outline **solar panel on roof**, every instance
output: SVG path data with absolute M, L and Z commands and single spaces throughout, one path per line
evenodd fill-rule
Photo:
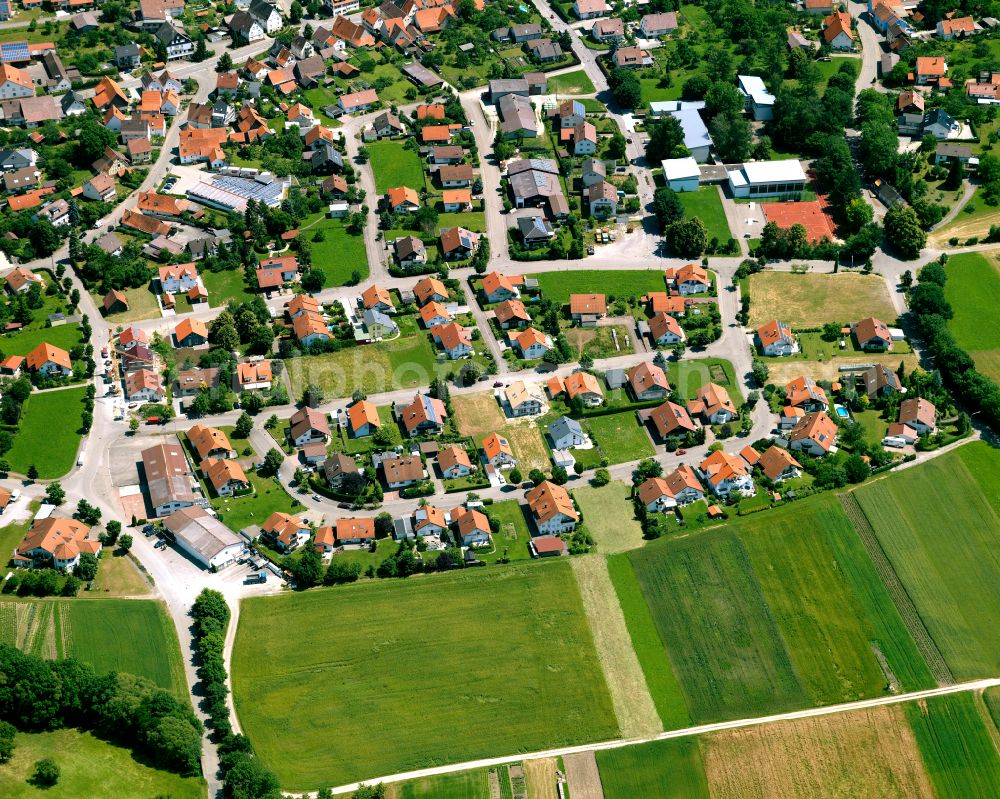
M 0 43 L 0 61 L 7 63 L 15 63 L 30 60 L 29 48 L 27 41 L 12 42 Z

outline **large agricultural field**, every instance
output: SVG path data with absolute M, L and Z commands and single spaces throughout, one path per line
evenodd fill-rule
M 996 627 L 1000 612 L 1000 547 L 996 546 L 1000 530 L 1000 481 L 996 478 L 1000 455 L 985 443 L 971 443 L 911 470 L 902 471 L 857 490 L 856 495 L 883 548 L 950 669 L 958 680 L 1000 675 L 1000 651 L 996 644 Z
M 104 799 L 135 799 L 139 797 L 170 797 L 174 799 L 199 799 L 205 795 L 206 787 L 201 778 L 184 778 L 172 773 L 149 767 L 139 762 L 128 749 L 114 746 L 87 733 L 82 733 L 74 729 L 64 729 L 53 732 L 32 734 L 17 732 L 14 755 L 10 762 L 0 765 L 0 796 L 9 799 L 77 799 L 81 797 L 100 797 Z M 55 760 L 61 772 L 57 785 L 49 787 L 36 786 L 29 781 L 37 761 L 47 757 Z
M 767 514 L 766 521 L 750 519 L 739 524 L 645 547 L 628 555 L 694 723 L 765 714 L 798 707 L 846 701 L 882 694 L 888 681 L 872 642 L 903 689 L 929 687 L 931 678 L 836 498 L 825 496 Z M 649 676 L 649 656 L 643 664 Z
M 906 705 L 906 714 L 915 735 L 926 768 L 939 799 L 963 799 L 967 797 L 996 796 L 1000 782 L 1000 756 L 997 751 L 997 731 L 989 732 L 971 694 L 962 694 L 935 698 Z
M 48 658 L 74 657 L 93 666 L 98 673 L 117 670 L 148 678 L 159 686 L 185 697 L 187 692 L 180 650 L 174 628 L 160 601 L 146 600 L 88 599 L 80 597 L 67 600 L 25 600 L 5 599 L 0 602 L 0 643 L 10 644 L 36 655 Z
M 776 318 L 793 328 L 817 328 L 830 321 L 849 322 L 873 315 L 891 325 L 897 316 L 884 281 L 881 277 L 847 273 L 837 274 L 774 272 L 765 271 L 749 276 L 749 288 L 751 300 L 749 327 L 756 328 Z
M 381 581 L 295 595 L 249 599 L 243 603 L 232 664 L 234 699 L 242 726 L 260 756 L 276 771 L 285 790 L 302 790 L 440 763 L 615 737 L 619 730 L 571 570 L 566 562 L 511 564 L 501 570 L 475 570 L 406 581 Z
M 952 799 L 995 796 L 1000 780 L 1000 759 L 970 693 L 934 699 L 760 725 L 687 738 L 678 738 L 596 753 L 605 799 L 631 799 L 638 796 L 683 797 L 804 799 L 816 797 L 878 797 L 886 799 Z
M 997 252 L 989 253 L 969 253 L 956 255 L 950 258 L 946 266 L 947 280 L 944 292 L 955 314 L 949 322 L 949 327 L 959 345 L 968 351 L 975 361 L 978 370 L 996 380 L 1000 380 L 1000 323 L 997 318 L 996 310 L 1000 305 L 1000 265 Z

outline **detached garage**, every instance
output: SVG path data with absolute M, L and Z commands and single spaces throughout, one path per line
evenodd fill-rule
M 700 183 L 700 169 L 694 157 L 686 157 L 687 158 L 668 159 L 661 162 L 664 174 L 664 179 L 667 186 L 676 192 L 698 191 Z
M 203 567 L 221 569 L 236 561 L 244 547 L 243 540 L 227 528 L 215 517 L 202 508 L 193 506 L 176 511 L 164 520 L 164 526 L 174 535 L 177 545 Z

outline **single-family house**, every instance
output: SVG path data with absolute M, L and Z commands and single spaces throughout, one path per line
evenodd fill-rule
M 570 294 L 570 318 L 575 322 L 585 326 L 595 326 L 600 318 L 605 318 L 607 311 L 606 298 L 604 294 Z
M 540 533 L 556 535 L 573 531 L 579 520 L 579 515 L 569 494 L 565 488 L 548 481 L 544 481 L 527 492 L 526 499 L 535 525 Z
M 527 360 L 541 359 L 552 347 L 552 342 L 549 336 L 533 327 L 529 327 L 515 336 L 513 342 L 521 354 L 521 357 Z
M 372 435 L 381 425 L 377 407 L 371 402 L 367 400 L 360 400 L 352 404 L 348 410 L 349 431 L 353 437 L 357 438 Z
M 685 340 L 685 334 L 680 324 L 674 316 L 664 313 L 657 313 L 648 322 L 651 337 L 658 347 L 669 346 Z
M 753 481 L 747 465 L 743 459 L 729 454 L 722 449 L 711 453 L 700 463 L 698 470 L 701 477 L 715 495 L 724 498 L 735 492 L 751 497 L 755 492 Z
M 69 352 L 43 341 L 26 355 L 26 366 L 30 371 L 48 376 L 69 376 L 72 372 L 72 365 Z
M 311 407 L 304 407 L 291 416 L 289 420 L 290 426 L 289 438 L 296 447 L 301 447 L 309 443 L 326 442 L 330 439 L 330 427 L 326 414 Z
M 496 469 L 510 468 L 516 466 L 517 462 L 509 442 L 506 438 L 495 432 L 483 439 L 482 448 L 485 460 Z
M 384 460 L 380 463 L 387 487 L 394 490 L 410 486 L 426 478 L 426 473 L 423 463 L 419 455 L 412 455 L 405 457 L 391 457 Z
M 757 342 L 764 356 L 789 356 L 798 351 L 798 345 L 790 328 L 779 320 L 773 320 L 757 329 L 756 334 Z
M 241 465 L 235 460 L 210 457 L 205 459 L 200 465 L 201 470 L 213 487 L 217 495 L 221 497 L 228 497 L 250 491 L 251 485 Z
M 426 434 L 436 435 L 441 433 L 448 414 L 442 401 L 428 395 L 417 393 L 412 403 L 400 411 L 400 418 L 405 430 L 410 437 Z
M 902 401 L 899 408 L 898 422 L 910 426 L 921 436 L 934 434 L 937 430 L 936 421 L 936 407 L 926 399 L 920 398 L 910 398 Z
M 544 394 L 537 384 L 519 380 L 513 382 L 502 391 L 502 404 L 510 417 L 537 415 L 541 413 L 545 404 Z
M 806 376 L 799 376 L 786 384 L 786 403 L 790 406 L 800 408 L 806 413 L 827 410 L 829 402 L 825 391 L 810 378 Z
M 452 512 L 452 524 L 454 525 L 456 534 L 462 546 L 470 547 L 487 546 L 490 542 L 490 530 L 489 519 L 478 510 L 470 508 L 459 508 Z
M 789 448 L 795 451 L 804 451 L 815 456 L 821 456 L 831 451 L 835 444 L 837 433 L 836 423 L 829 417 L 825 411 L 818 411 L 812 413 L 808 413 L 793 427 L 788 436 Z
M 872 317 L 867 317 L 851 325 L 851 330 L 857 344 L 861 350 L 886 352 L 891 350 L 893 345 L 892 337 L 887 325 L 879 319 Z
M 604 395 L 597 378 L 587 372 L 579 371 L 565 378 L 563 382 L 564 390 L 571 401 L 579 399 L 585 406 L 596 407 L 604 401 Z
M 778 483 L 799 477 L 802 471 L 801 465 L 788 451 L 773 445 L 760 455 L 756 465 L 768 479 L 774 483 Z
M 561 450 L 570 449 L 577 447 L 587 446 L 590 442 L 589 436 L 584 431 L 581 424 L 577 421 L 567 416 L 562 416 L 549 425 L 548 434 L 554 449 Z
M 653 410 L 649 415 L 649 419 L 653 424 L 660 438 L 665 439 L 671 436 L 685 436 L 689 433 L 695 432 L 698 428 L 685 407 L 668 400 Z
M 636 401 L 649 401 L 665 399 L 669 394 L 671 389 L 663 369 L 653 363 L 645 361 L 629 369 L 626 373 L 627 383 Z
M 473 351 L 471 335 L 465 328 L 454 322 L 449 322 L 445 324 L 432 326 L 430 330 L 431 336 L 435 343 L 439 344 L 449 359 L 454 360 L 469 357 Z
M 439 450 L 437 458 L 438 464 L 444 479 L 456 479 L 467 476 L 475 471 L 475 467 L 469 457 L 468 453 L 462 446 L 450 445 Z
M 307 543 L 311 535 L 311 530 L 306 522 L 300 517 L 275 510 L 261 526 L 261 534 L 272 543 L 279 551 L 287 554 Z
M 738 418 L 738 411 L 725 388 L 715 383 L 710 383 L 700 387 L 697 391 L 696 398 L 689 403 L 688 409 L 691 414 L 700 416 L 707 422 L 711 424 L 723 424 L 733 421 Z
M 129 401 L 137 401 L 153 403 L 161 402 L 165 397 L 165 391 L 161 375 L 157 372 L 150 369 L 138 369 L 125 374 L 125 392 Z

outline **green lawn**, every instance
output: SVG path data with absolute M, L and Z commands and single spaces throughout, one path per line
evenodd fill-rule
M 214 272 L 205 269 L 201 274 L 203 281 L 208 292 L 210 306 L 217 307 L 227 305 L 230 301 L 241 302 L 246 302 L 252 299 L 255 295 L 247 290 L 242 269 Z
M 18 332 L 0 337 L 0 349 L 6 356 L 15 355 L 25 356 L 39 345 L 44 342 L 68 351 L 82 342 L 78 325 L 68 324 L 50 328 L 39 327 L 35 328 L 28 328 Z
M 236 532 L 250 525 L 261 525 L 273 512 L 278 511 L 293 514 L 302 512 L 302 508 L 284 489 L 275 478 L 265 478 L 248 469 L 246 475 L 255 490 L 254 494 L 240 497 L 213 497 L 210 502 L 220 518 L 229 528 Z
M 60 477 L 68 472 L 74 464 L 80 439 L 80 425 L 86 388 L 82 386 L 68 389 L 33 393 L 24 404 L 20 425 L 12 447 L 6 454 L 12 470 L 20 474 L 26 474 L 32 464 L 36 466 L 40 478 L 47 479 Z
M 543 296 L 557 304 L 567 304 L 572 293 L 600 293 L 616 297 L 641 296 L 651 291 L 665 291 L 663 271 L 659 269 L 648 270 L 617 270 L 611 271 L 587 270 L 541 273 L 536 275 Z
M 584 70 L 580 69 L 560 75 L 553 76 L 548 79 L 549 94 L 577 95 L 594 94 L 596 89 Z
M 531 535 L 527 520 L 520 504 L 517 500 L 502 500 L 486 507 L 485 512 L 500 523 L 500 530 L 493 534 L 494 551 L 477 551 L 477 558 L 487 562 L 494 562 L 505 556 L 511 560 L 526 560 L 531 558 L 528 545 Z
M 599 551 L 604 554 L 618 552 L 642 546 L 644 542 L 641 525 L 634 516 L 634 511 L 630 496 L 631 488 L 619 480 L 613 480 L 604 487 L 585 486 L 574 490 L 573 496 L 579 507 L 588 530 L 594 538 Z
M 949 322 L 949 327 L 959 345 L 970 352 L 979 370 L 996 380 L 1000 380 L 1000 327 L 994 310 L 1000 300 L 1000 275 L 995 254 L 966 253 L 957 255 L 949 259 L 946 270 L 948 278 L 945 287 L 945 294 L 954 311 L 954 316 Z
M 693 722 L 763 714 L 799 706 L 828 704 L 882 694 L 887 684 L 871 645 L 874 641 L 905 690 L 934 684 L 836 498 L 824 495 L 735 524 L 681 539 L 665 540 L 630 553 L 629 558 L 686 699 Z
M 996 645 L 996 619 L 1000 617 L 1000 548 L 996 544 L 1000 531 L 1000 479 L 996 478 L 1000 456 L 986 444 L 976 442 L 858 490 L 856 495 L 894 568 L 955 677 L 961 680 L 1000 674 L 1000 650 Z
M 608 570 L 621 606 L 632 644 L 645 676 L 649 691 L 665 729 L 677 729 L 690 726 L 691 720 L 684 697 L 668 657 L 666 650 L 627 555 L 621 554 L 608 557 Z
M 680 361 L 670 360 L 665 370 L 668 381 L 672 387 L 688 400 L 695 398 L 700 387 L 711 381 L 726 388 L 733 402 L 738 406 L 743 402 L 743 397 L 735 376 L 733 366 L 728 360 L 713 358 L 685 359 Z
M 423 166 L 416 152 L 405 148 L 401 141 L 387 140 L 367 144 L 371 165 L 374 171 L 376 182 L 376 189 L 380 195 L 385 193 L 389 188 L 405 186 L 420 192 L 424 187 L 424 177 Z M 371 203 L 376 198 L 369 198 Z
M 361 280 L 367 279 L 369 271 L 366 249 L 363 235 L 353 235 L 347 232 L 346 227 L 342 220 L 334 219 L 325 219 L 302 234 L 311 246 L 313 265 L 323 271 L 326 276 L 325 288 L 346 285 L 351 279 L 353 272 L 358 271 Z M 320 231 L 322 235 L 323 241 L 315 241 L 314 237 Z
M 598 444 L 603 455 L 613 464 L 628 462 L 655 455 L 653 445 L 645 429 L 638 421 L 634 411 L 624 411 L 624 412 L 591 417 L 587 423 L 595 440 Z
M 696 192 L 680 192 L 676 194 L 684 208 L 685 214 L 688 218 L 697 216 L 706 225 L 709 242 L 713 238 L 717 238 L 720 243 L 724 243 L 733 236 L 728 224 L 723 207 L 719 191 L 716 186 L 704 186 Z
M 259 755 L 276 771 L 285 790 L 297 791 L 436 764 L 614 737 L 619 730 L 571 570 L 566 562 L 522 564 L 408 580 L 379 581 L 274 597 L 244 600 L 232 663 L 234 698 L 241 723 Z
M 657 797 L 661 799 L 708 799 L 710 792 L 701 757 L 699 738 L 687 737 L 597 752 L 596 757 L 605 799 L 634 799 L 638 797 Z
M 1000 785 L 1000 759 L 996 748 L 970 693 L 929 699 L 919 704 L 909 703 L 905 705 L 906 714 L 915 735 L 923 761 L 939 799 L 960 799 L 995 796 Z
M 953 256 L 948 261 L 946 269 L 947 277 L 945 294 L 954 311 L 954 317 L 949 321 L 949 326 L 959 345 L 971 352 L 1000 348 L 1000 324 L 995 311 L 1000 303 L 1000 274 L 995 259 L 984 254 L 968 253 Z
M 128 288 L 123 290 L 129 304 L 129 310 L 121 313 L 112 314 L 105 317 L 110 324 L 115 325 L 159 317 L 160 313 L 159 306 L 155 295 L 148 286 L 137 288 Z M 99 307 L 103 307 L 103 296 L 92 295 Z M 212 298 L 210 293 L 210 303 Z
M 105 799 L 137 799 L 141 797 L 170 797 L 174 799 L 199 799 L 205 795 L 206 786 L 201 778 L 185 778 L 141 764 L 130 750 L 109 744 L 88 733 L 82 733 L 74 729 L 65 729 L 54 732 L 33 734 L 17 732 L 14 756 L 10 762 L 0 765 L 0 794 L 7 799 L 76 799 L 82 797 L 101 797 Z M 28 782 L 37 761 L 47 757 L 53 759 L 61 770 L 58 784 L 50 788 L 36 787 Z
M 293 395 L 298 396 L 309 382 L 321 384 L 327 397 L 349 396 L 360 386 L 368 395 L 392 389 L 415 388 L 428 385 L 435 376 L 455 369 L 454 362 L 440 360 L 426 333 L 411 326 L 409 335 L 406 328 L 406 317 L 397 320 L 404 334 L 399 338 L 362 347 L 350 347 L 337 352 L 286 360 L 286 367 L 293 386 Z

